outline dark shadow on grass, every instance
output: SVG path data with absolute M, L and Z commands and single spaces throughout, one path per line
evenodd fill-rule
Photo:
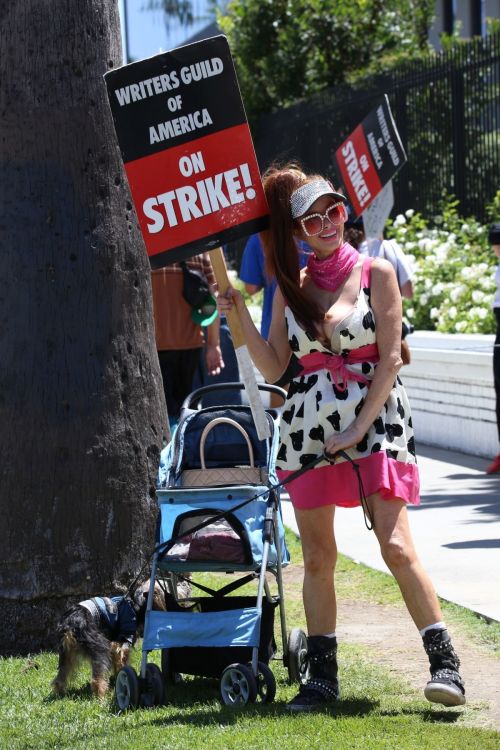
M 335 717 L 359 717 L 367 715 L 378 709 L 380 705 L 378 701 L 373 701 L 366 699 L 359 699 L 354 698 L 341 700 L 329 707 L 322 710 L 323 713 L 327 713 Z M 291 714 L 286 708 L 284 711 L 287 715 Z
M 91 691 L 90 685 L 86 684 L 79 687 L 69 687 L 63 695 L 57 695 L 53 693 L 48 694 L 43 700 L 44 705 L 64 700 L 80 700 L 85 699 L 90 701 L 92 700 L 96 700 Z
M 446 723 L 450 724 L 455 722 L 460 719 L 463 714 L 463 710 L 434 710 L 434 711 L 427 709 L 422 712 L 423 721 L 437 723 Z
M 174 725 L 178 723 L 201 726 L 214 723 L 232 724 L 236 722 L 241 715 L 260 717 L 291 718 L 295 716 L 307 716 L 311 714 L 301 712 L 293 713 L 286 708 L 286 701 L 273 702 L 268 704 L 257 701 L 256 703 L 232 707 L 220 705 L 220 708 L 206 709 L 197 710 L 191 696 L 186 695 L 173 698 L 167 704 L 169 708 L 179 709 L 179 715 L 171 715 L 155 719 L 150 723 L 158 725 Z M 364 716 L 378 709 L 380 703 L 363 699 L 350 699 L 326 706 L 314 713 L 328 714 L 333 717 L 359 717 Z M 182 708 L 187 706 L 190 708 L 190 715 L 182 714 Z M 219 698 L 218 691 L 214 693 L 214 698 Z M 206 695 L 206 699 L 210 699 L 210 696 Z
M 156 718 L 148 723 L 153 726 L 163 726 L 161 727 L 174 726 L 177 724 L 185 725 L 204 726 L 210 726 L 216 724 L 222 724 L 227 725 L 236 723 L 242 714 L 248 715 L 249 707 L 246 706 L 232 709 L 226 708 L 202 709 L 198 711 L 191 711 L 188 716 L 180 711 L 178 715 L 172 715 Z M 170 708 L 176 707 L 175 704 L 168 704 Z
M 426 707 L 419 708 L 419 707 L 406 706 L 399 709 L 384 709 L 380 712 L 380 716 L 419 716 L 424 722 L 449 723 L 455 723 L 463 714 L 463 710 L 449 709 L 430 709 Z
M 295 717 L 306 719 L 312 715 L 307 712 L 290 712 L 286 707 L 286 703 L 264 704 L 260 703 L 234 707 L 221 707 L 220 709 L 195 711 L 187 715 L 181 713 L 177 716 L 168 716 L 156 718 L 147 724 L 162 726 L 172 726 L 176 724 L 200 726 L 206 726 L 214 724 L 235 724 L 242 715 L 258 718 L 269 717 L 279 718 L 284 717 L 291 719 Z M 362 717 L 372 712 L 377 706 L 366 701 L 354 701 L 348 706 L 340 704 L 315 711 L 315 715 L 322 714 L 328 715 L 333 718 L 342 717 Z

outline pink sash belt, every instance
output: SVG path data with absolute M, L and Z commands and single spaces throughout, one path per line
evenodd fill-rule
M 379 359 L 378 349 L 376 344 L 370 344 L 354 349 L 345 354 L 340 354 L 321 352 L 315 352 L 305 355 L 298 360 L 303 369 L 300 375 L 308 375 L 320 370 L 325 369 L 329 371 L 336 387 L 341 391 L 345 391 L 349 379 L 369 385 L 370 381 L 363 375 L 352 371 L 346 366 L 367 362 L 377 363 Z

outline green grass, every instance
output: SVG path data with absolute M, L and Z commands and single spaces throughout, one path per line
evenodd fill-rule
M 187 750 L 207 748 L 218 750 L 294 750 L 332 747 L 336 750 L 432 750 L 487 750 L 499 747 L 500 733 L 473 727 L 481 708 L 473 703 L 464 709 L 441 709 L 428 703 L 405 683 L 371 661 L 369 649 L 342 643 L 339 648 L 342 698 L 334 708 L 314 715 L 290 716 L 284 705 L 295 693 L 295 687 L 288 684 L 286 671 L 278 660 L 271 664 L 277 683 L 277 695 L 274 704 L 264 705 L 259 703 L 235 709 L 220 706 L 217 680 L 186 677 L 184 683 L 170 688 L 169 705 L 154 709 L 141 709 L 118 716 L 115 712 L 112 694 L 101 703 L 90 697 L 87 667 L 82 668 L 69 694 L 61 700 L 51 697 L 50 683 L 56 672 L 57 656 L 53 653 L 36 654 L 29 658 L 8 658 L 0 660 L 0 748 L 12 750 L 124 750 Z M 340 596 L 387 604 L 401 601 L 392 578 L 341 558 L 337 577 Z M 471 630 L 475 639 L 490 651 L 497 649 L 500 642 L 497 626 L 491 626 L 457 608 L 446 613 Z M 289 627 L 303 625 L 299 582 L 287 586 L 286 601 Z M 288 539 L 294 561 L 300 561 L 300 545 L 290 533 Z M 141 654 L 137 648 L 132 662 L 138 669 Z M 158 663 L 156 652 L 149 656 Z M 248 589 L 255 594 L 255 585 Z
M 101 704 L 90 697 L 85 674 L 80 674 L 70 694 L 65 699 L 53 699 L 50 695 L 49 685 L 56 668 L 55 654 L 39 654 L 33 659 L 39 668 L 27 668 L 25 659 L 4 659 L 1 664 L 2 687 L 1 692 L 0 746 L 12 750 L 86 750 L 93 748 L 116 750 L 129 747 L 135 750 L 203 748 L 221 750 L 248 748 L 252 750 L 275 748 L 290 750 L 331 746 L 339 750 L 350 748 L 387 749 L 428 748 L 482 750 L 498 748 L 500 734 L 461 725 L 461 711 L 433 708 L 386 672 L 368 663 L 364 649 L 345 646 L 342 650 L 341 686 L 343 690 L 342 699 L 333 710 L 311 716 L 289 716 L 283 703 L 294 695 L 294 687 L 287 684 L 283 667 L 273 666 L 278 685 L 277 701 L 269 705 L 258 704 L 237 709 L 222 708 L 218 700 L 218 683 L 214 680 L 193 678 L 172 689 L 170 706 L 148 710 L 142 709 L 119 716 L 114 715 L 111 698 Z

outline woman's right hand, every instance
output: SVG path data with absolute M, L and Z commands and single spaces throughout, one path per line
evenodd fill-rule
M 233 305 L 239 310 L 245 306 L 244 298 L 240 291 L 230 286 L 229 287 L 224 295 L 219 293 L 217 297 L 217 307 L 220 315 L 224 316 L 233 309 Z

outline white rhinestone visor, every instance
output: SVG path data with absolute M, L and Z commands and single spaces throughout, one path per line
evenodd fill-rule
M 303 185 L 293 192 L 290 198 L 291 213 L 293 220 L 305 214 L 311 206 L 316 200 L 324 195 L 330 195 L 346 204 L 346 197 L 335 191 L 330 183 L 323 179 L 318 179 Z

